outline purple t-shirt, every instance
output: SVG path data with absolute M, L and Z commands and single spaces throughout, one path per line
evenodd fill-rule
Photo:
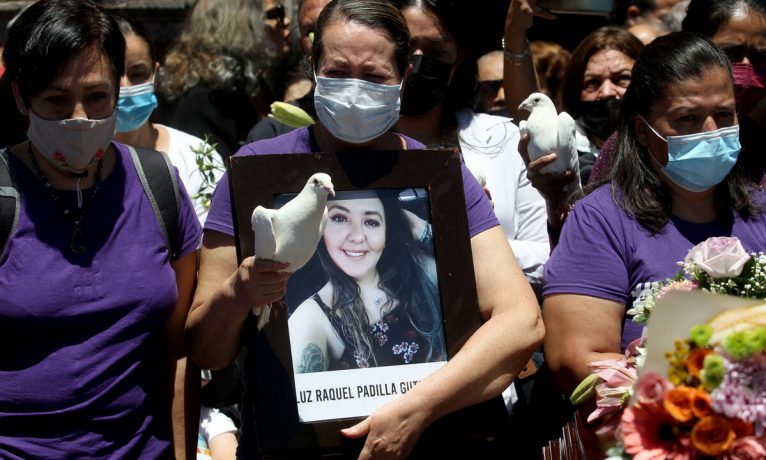
M 462 164 L 462 175 L 466 204 L 469 232 L 471 237 L 499 224 L 491 205 L 481 187 L 467 168 Z M 235 155 L 240 156 L 270 154 L 301 153 L 317 152 L 320 150 L 313 136 L 312 130 L 308 128 L 301 128 L 272 139 L 263 140 L 243 146 Z M 214 230 L 231 236 L 235 235 L 231 211 L 230 192 L 228 178 L 226 174 L 221 180 L 216 188 L 209 213 L 204 226 L 205 230 Z M 424 145 L 408 137 L 402 136 L 406 143 L 407 149 L 423 149 Z
M 675 275 L 679 271 L 678 261 L 682 261 L 693 246 L 712 236 L 738 236 L 747 252 L 766 251 L 766 222 L 763 213 L 744 221 L 735 211 L 724 220 L 705 224 L 695 224 L 673 217 L 660 233 L 654 235 L 613 201 L 611 184 L 606 184 L 577 202 L 573 210 L 568 216 L 559 242 L 546 265 L 544 277 L 544 296 L 555 294 L 580 294 L 623 303 L 628 310 L 636 300 L 642 300 L 651 288 L 652 283 L 662 281 Z M 623 326 L 622 348 L 641 335 L 642 328 L 626 316 Z M 754 200 L 760 202 L 762 197 L 754 195 Z
M 83 228 L 88 250 L 76 255 L 69 250 L 71 226 L 36 176 L 14 155 L 9 155 L 21 201 L 19 226 L 9 242 L 7 258 L 0 268 L 0 453 L 0 458 L 156 458 L 171 457 L 168 383 L 164 369 L 164 330 L 177 301 L 176 281 L 160 227 L 125 146 L 115 143 L 117 155 L 114 169 L 103 182 L 84 218 Z M 189 254 L 197 248 L 201 233 L 194 209 L 183 187 L 179 187 L 182 195 L 178 237 L 179 258 Z M 73 207 L 77 197 L 73 191 L 59 193 Z

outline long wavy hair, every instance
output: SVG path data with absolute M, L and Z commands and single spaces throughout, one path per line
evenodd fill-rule
M 169 100 L 176 100 L 199 84 L 213 90 L 232 92 L 240 90 L 252 97 L 258 92 L 261 73 L 275 60 L 276 49 L 264 35 L 264 14 L 260 1 L 248 0 L 199 0 L 190 13 L 179 38 L 168 53 L 160 72 L 162 76 L 160 89 Z
M 446 360 L 446 355 L 439 295 L 435 281 L 428 276 L 419 257 L 423 250 L 413 236 L 411 228 L 397 197 L 378 194 L 383 206 L 386 225 L 386 245 L 376 267 L 380 279 L 378 287 L 386 293 L 388 300 L 381 308 L 382 317 L 396 308 L 427 341 L 426 361 Z M 341 322 L 343 340 L 357 352 L 360 357 L 377 366 L 370 334 L 371 325 L 361 298 L 361 291 L 356 281 L 341 270 L 330 256 L 322 239 L 318 248 L 319 259 L 333 289 L 331 311 Z
M 719 69 L 731 74 L 731 66 L 725 54 L 709 40 L 697 34 L 685 32 L 677 32 L 658 38 L 644 48 L 633 69 L 632 81 L 626 92 L 622 107 L 622 119 L 608 176 L 587 188 L 586 193 L 611 180 L 613 198 L 643 226 L 655 234 L 661 232 L 671 217 L 671 192 L 659 174 L 652 167 L 651 153 L 639 141 L 633 124 L 638 116 L 646 117 L 653 106 L 667 95 L 667 90 L 670 85 L 687 79 L 700 77 L 710 70 Z M 751 201 L 749 191 L 755 184 L 749 181 L 743 170 L 740 160 L 728 175 L 716 188 L 714 195 L 716 215 L 721 219 L 733 209 L 743 218 L 749 218 L 757 208 Z

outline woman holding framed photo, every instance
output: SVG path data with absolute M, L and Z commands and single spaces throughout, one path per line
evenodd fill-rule
M 498 396 L 518 374 L 543 338 L 543 328 L 535 297 L 514 259 L 513 253 L 482 189 L 464 166 L 462 174 L 480 312 L 484 322 L 447 364 L 399 398 L 381 407 L 362 422 L 343 431 L 343 435 L 350 438 L 367 437 L 359 458 L 404 458 L 411 452 L 426 427 L 444 415 Z M 389 131 L 399 118 L 401 85 L 409 70 L 409 35 L 406 22 L 396 7 L 386 2 L 370 2 L 362 0 L 333 0 L 321 13 L 313 42 L 312 62 L 316 75 L 315 105 L 319 120 L 316 126 L 296 130 L 274 139 L 261 141 L 243 147 L 236 155 L 354 151 L 361 155 L 374 150 L 402 150 L 423 148 L 419 142 Z M 258 336 L 254 330 L 254 322 L 248 320 L 252 306 L 278 301 L 284 296 L 288 274 L 279 272 L 287 267 L 277 262 L 249 257 L 237 264 L 228 180 L 219 183 L 205 227 L 198 287 L 186 328 L 194 358 L 201 366 L 214 368 L 227 365 L 238 353 L 243 341 L 251 348 L 257 346 Z M 250 431 L 255 427 L 244 416 L 239 455 L 244 458 L 253 457 L 259 448 Z M 246 371 L 244 379 L 257 378 Z

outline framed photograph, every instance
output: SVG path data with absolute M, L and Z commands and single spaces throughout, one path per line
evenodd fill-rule
M 261 155 L 231 158 L 230 176 L 239 261 L 255 253 L 251 216 L 258 205 L 277 210 L 300 192 L 314 173 L 322 172 L 330 175 L 336 193 L 328 198 L 326 216 L 315 253 L 306 265 L 291 275 L 283 305 L 273 308 L 270 321 L 260 333 L 253 326 L 245 329 L 260 349 L 258 358 L 249 360 L 255 378 L 251 410 L 255 418 L 260 447 L 266 457 L 281 458 L 307 451 L 332 452 L 343 447 L 338 429 L 350 426 L 411 389 L 421 380 L 445 365 L 481 324 L 473 270 L 459 155 L 451 151 L 407 151 Z

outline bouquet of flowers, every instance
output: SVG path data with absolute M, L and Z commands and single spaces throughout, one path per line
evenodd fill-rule
M 609 453 L 616 458 L 632 458 L 636 460 L 665 459 L 695 459 L 710 458 L 730 460 L 766 459 L 766 332 L 766 305 L 731 310 L 718 315 L 711 321 L 693 326 L 687 337 L 676 341 L 675 350 L 666 353 L 668 368 L 667 375 L 651 372 L 642 373 L 636 384 L 633 397 L 622 413 L 617 431 L 618 446 Z
M 625 360 L 608 360 L 590 363 L 593 374 L 584 380 L 570 398 L 574 404 L 582 403 L 593 395 L 597 395 L 597 409 L 589 416 L 588 421 L 600 420 L 601 426 L 597 432 L 603 439 L 618 440 L 618 446 L 609 450 L 610 459 L 633 458 L 639 460 L 718 458 L 728 460 L 766 458 L 766 305 L 723 312 L 711 321 L 695 325 L 686 337 L 676 340 L 674 349 L 665 353 L 667 372 L 645 372 L 635 380 L 646 356 L 644 337 L 627 347 Z M 746 253 L 737 238 L 711 238 L 690 250 L 675 278 L 657 284 L 649 294 L 628 313 L 635 314 L 634 321 L 645 324 L 657 303 L 671 291 L 704 291 L 741 297 L 766 298 L 766 255 Z
M 641 301 L 635 303 L 633 308 L 626 312 L 630 315 L 634 315 L 633 321 L 645 325 L 656 303 L 668 292 L 675 290 L 687 291 L 698 290 L 751 298 L 766 298 L 766 253 L 747 253 L 736 237 L 712 237 L 691 249 L 683 262 L 679 262 L 681 268 L 674 278 L 655 284 L 651 292 Z

